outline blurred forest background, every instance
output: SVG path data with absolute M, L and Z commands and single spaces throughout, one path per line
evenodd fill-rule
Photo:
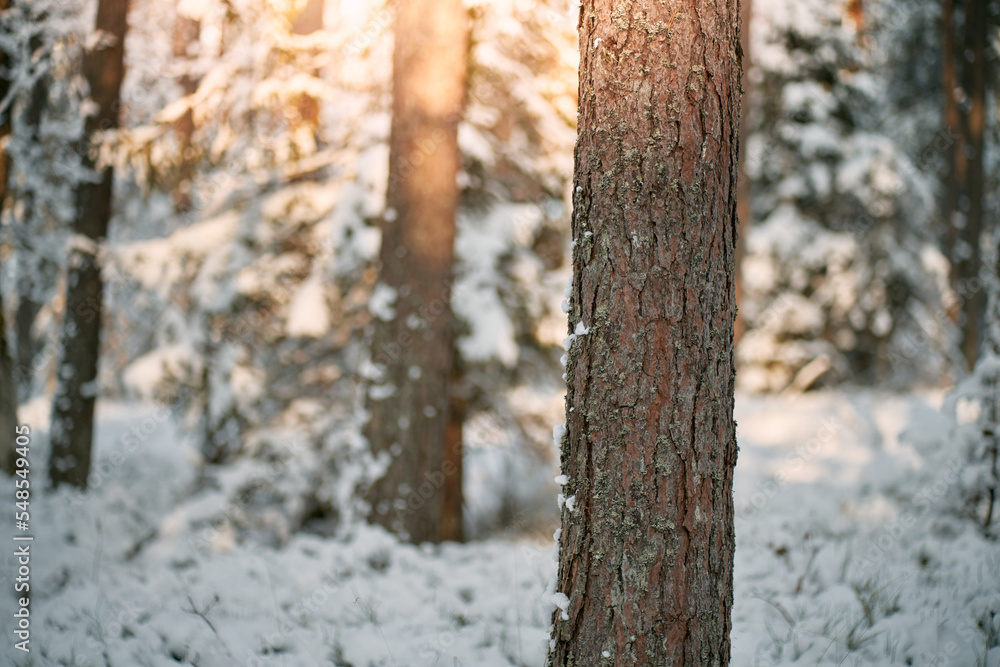
M 86 79 L 82 61 L 96 4 L 13 0 L 6 11 L 8 192 L 3 216 L 2 295 L 13 378 L 21 402 L 57 392 L 68 251 L 82 236 L 73 232 L 76 189 L 89 178 L 81 153 L 115 169 L 109 243 L 99 251 L 105 285 L 99 378 L 90 391 L 109 398 L 138 397 L 164 405 L 196 436 L 208 463 L 290 457 L 303 476 L 254 493 L 289 502 L 287 531 L 341 511 L 327 475 L 353 450 L 371 353 L 372 322 L 393 309 L 376 286 L 381 224 L 396 213 L 386 207 L 392 91 L 392 9 L 379 2 L 268 0 L 132 2 L 128 10 L 124 79 L 114 110 L 121 127 L 85 128 L 80 114 Z M 749 392 L 797 392 L 847 383 L 897 389 L 951 385 L 970 370 L 985 339 L 989 293 L 994 293 L 998 214 L 997 11 L 987 2 L 758 0 L 744 5 L 748 21 L 741 218 L 739 388 Z M 570 276 L 568 224 L 576 103 L 576 10 L 563 2 L 467 2 L 470 19 L 466 109 L 458 130 L 461 160 L 453 302 L 456 324 L 454 387 L 468 456 L 490 458 L 506 447 L 517 451 L 512 478 L 530 477 L 552 455 L 550 433 L 562 410 L 563 288 Z M 492 489 L 468 529 L 510 523 L 510 505 Z M 470 492 L 499 482 L 491 477 L 469 481 Z
M 249 537 L 280 547 L 301 532 L 329 536 L 353 521 L 355 490 L 369 473 L 363 431 L 367 402 L 392 399 L 378 386 L 380 348 L 372 349 L 376 323 L 394 318 L 393 293 L 378 282 L 381 230 L 397 216 L 385 199 L 389 173 L 394 9 L 377 0 L 174 0 L 102 1 L 107 35 L 127 17 L 120 96 L 100 99 L 94 84 L 114 69 L 114 58 L 97 63 L 96 1 L 3 0 L 2 78 L 6 184 L 0 240 L 0 333 L 7 357 L 0 366 L 0 420 L 52 413 L 57 463 L 62 430 L 79 430 L 85 399 L 153 405 L 158 423 L 171 421 L 199 458 L 184 493 L 184 520 L 201 544 L 233 544 Z M 969 397 L 997 405 L 1000 306 L 996 267 L 1000 257 L 1000 88 L 997 84 L 1000 6 L 987 0 L 747 0 L 742 167 L 737 391 L 746 402 L 819 390 L 916 392 L 945 390 L 970 377 Z M 571 276 L 570 211 L 577 100 L 577 6 L 561 0 L 466 0 L 469 17 L 465 109 L 458 128 L 460 194 L 451 296 L 455 333 L 449 419 L 464 448 L 464 516 L 457 537 L 484 538 L 505 531 L 534 535 L 555 527 L 553 426 L 563 421 L 564 288 Z M 977 477 L 967 480 L 955 507 L 991 533 L 997 486 L 996 441 L 978 427 L 967 439 Z M 130 467 L 94 464 L 80 479 L 67 465 L 43 463 L 70 508 Z M 82 196 L 93 204 L 114 173 L 106 244 L 80 218 Z M 73 359 L 67 341 L 102 320 L 97 380 L 80 381 L 93 353 Z M 124 517 L 136 554 L 164 531 Z M 103 277 L 103 304 L 73 291 L 92 285 L 96 270 Z M 107 435 L 130 449 L 129 435 Z

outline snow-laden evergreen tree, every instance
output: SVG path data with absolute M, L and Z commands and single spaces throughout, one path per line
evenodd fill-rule
M 755 390 L 772 390 L 848 380 L 859 382 L 936 380 L 949 371 L 954 348 L 942 303 L 947 284 L 947 263 L 936 247 L 936 174 L 922 170 L 921 157 L 914 147 L 932 143 L 933 137 L 905 137 L 882 112 L 893 99 L 885 92 L 892 72 L 885 67 L 887 52 L 878 46 L 884 34 L 878 21 L 868 20 L 861 34 L 848 18 L 847 2 L 771 0 L 754 4 L 753 42 L 757 127 L 749 142 L 746 166 L 752 179 L 754 224 L 749 231 L 743 268 L 747 331 L 739 351 L 742 385 Z
M 12 354 L 22 398 L 42 389 L 54 370 L 58 344 L 58 306 L 53 300 L 73 213 L 72 188 L 82 175 L 75 143 L 83 128 L 79 111 L 80 71 L 80 38 L 84 3 L 49 0 L 13 1 L 3 16 L 4 27 L 0 45 L 8 59 L 11 85 L 2 102 L 10 115 L 11 135 L 5 149 L 10 162 L 9 186 L 10 200 L 3 217 L 4 238 L 11 248 L 9 303 L 17 304 L 11 320 L 17 337 Z

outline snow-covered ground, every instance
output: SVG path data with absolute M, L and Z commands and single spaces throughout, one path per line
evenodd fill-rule
M 13 650 L 14 636 L 6 629 L 2 665 L 199 666 L 471 666 L 543 665 L 552 607 L 547 590 L 556 573 L 551 536 L 517 533 L 466 544 L 423 548 L 400 544 L 381 531 L 358 525 L 348 541 L 300 534 L 279 550 L 235 541 L 227 532 L 198 526 L 197 519 L 223 510 L 224 497 L 206 490 L 188 499 L 198 480 L 190 445 L 155 407 L 107 403 L 100 405 L 96 487 L 86 494 L 32 495 L 31 655 Z M 957 520 L 947 534 L 929 528 L 933 502 L 958 471 L 943 465 L 931 470 L 899 436 L 904 427 L 929 432 L 945 428 L 937 412 L 940 396 L 829 393 L 789 397 L 738 397 L 737 406 L 741 452 L 736 479 L 737 543 L 733 648 L 733 665 L 1000 665 L 1000 548 Z M 47 405 L 41 401 L 22 407 L 21 421 L 37 428 L 32 445 L 33 486 L 43 486 Z M 0 617 L 10 619 L 17 603 L 12 593 L 13 556 L 0 557 Z M 11 482 L 5 481 L 0 493 L 13 501 Z M 551 489 L 554 523 L 557 487 Z

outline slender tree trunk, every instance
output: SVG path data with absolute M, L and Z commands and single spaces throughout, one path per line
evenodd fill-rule
M 75 229 L 76 236 L 68 260 L 67 286 L 57 393 L 54 400 L 51 432 L 52 450 L 49 466 L 49 477 L 54 487 L 65 482 L 85 489 L 90 469 L 99 351 L 103 306 L 103 287 L 99 257 L 100 247 L 107 235 L 111 214 L 113 171 L 112 167 L 102 167 L 96 174 L 96 181 L 84 181 L 78 184 Z M 124 47 L 127 25 L 128 0 L 99 0 L 95 30 L 103 36 L 83 57 L 83 71 L 96 110 L 85 121 L 85 140 L 81 150 L 84 166 L 96 170 L 94 147 L 101 139 L 100 132 L 118 127 L 120 89 L 124 74 Z
M 666 665 L 700 667 L 729 663 L 734 539 L 732 484 L 736 460 L 733 347 L 739 91 L 739 10 L 737 1 L 584 0 L 581 8 L 579 126 L 575 160 L 574 265 L 570 320 L 573 339 L 568 358 L 567 430 L 560 442 L 564 492 L 557 595 L 550 666 Z
M 956 46 L 955 0 L 945 0 L 942 12 L 944 43 L 943 83 L 945 91 L 945 123 L 948 134 L 958 138 L 947 148 L 947 170 L 945 178 L 944 215 L 947 226 L 945 246 L 951 265 L 951 285 L 959 300 L 949 311 L 958 324 L 961 335 L 960 347 L 969 369 L 973 367 L 979 355 L 987 297 L 981 281 L 982 265 L 981 241 L 985 179 L 983 169 L 986 79 L 987 6 L 985 0 L 966 0 L 964 7 L 964 36 Z
M 967 281 L 966 296 L 964 304 L 963 351 L 968 367 L 972 368 L 979 356 L 986 302 L 985 286 L 979 280 L 982 267 L 981 236 L 983 229 L 984 178 L 983 167 L 985 115 L 987 16 L 987 0 L 967 0 L 965 4 L 965 34 L 964 47 L 972 56 L 972 60 L 963 59 L 963 86 L 969 104 L 963 115 L 963 136 L 964 150 L 961 157 L 965 162 L 962 196 L 959 201 L 959 210 L 963 210 L 965 223 L 962 236 L 970 252 L 962 255 L 959 264 L 960 279 Z M 968 288 L 975 283 L 976 289 Z
M 196 157 L 192 140 L 195 129 L 193 110 L 188 109 L 174 125 L 174 129 L 180 147 L 181 155 L 177 183 L 173 193 L 174 209 L 181 213 L 190 210 L 192 206 L 192 179 L 195 173 Z M 193 48 L 200 40 L 200 21 L 178 14 L 175 19 L 172 40 L 172 49 L 174 57 L 180 60 L 189 62 L 194 58 Z M 180 77 L 178 82 L 185 96 L 192 95 L 198 89 L 198 79 L 186 72 Z
M 739 131 L 740 149 L 738 163 L 739 181 L 737 191 L 737 202 L 739 222 L 739 229 L 736 242 L 735 279 L 735 290 L 737 309 L 737 315 L 734 326 L 734 341 L 738 344 L 746 329 L 745 316 L 740 314 L 744 304 L 742 285 L 741 267 L 745 249 L 746 238 L 752 223 L 752 195 L 751 184 L 745 165 L 746 147 L 750 132 L 751 84 L 748 76 L 751 65 L 751 48 L 750 35 L 752 16 L 752 0 L 743 0 L 740 7 L 741 21 L 740 41 L 742 52 L 742 65 L 741 86 L 742 92 Z
M 958 217 L 958 204 L 964 176 L 965 160 L 960 158 L 964 150 L 961 116 L 958 105 L 958 84 L 954 38 L 954 0 L 944 0 L 942 10 L 943 60 L 942 81 L 945 95 L 944 106 L 944 120 L 948 136 L 957 138 L 946 148 L 946 167 L 943 209 L 946 227 L 944 241 L 945 253 L 950 263 L 950 284 L 957 294 L 958 280 L 958 261 L 955 252 L 960 232 Z M 958 321 L 961 308 L 959 302 L 949 305 L 949 315 L 953 321 Z
M 441 540 L 443 488 L 446 479 L 457 473 L 445 460 L 446 434 L 450 409 L 450 376 L 453 366 L 453 326 L 450 298 L 454 252 L 455 218 L 459 195 L 456 178 L 460 163 L 456 129 L 464 106 L 468 31 L 466 12 L 460 0 L 414 0 L 397 4 L 393 83 L 393 112 L 390 145 L 390 173 L 381 251 L 381 283 L 395 293 L 394 317 L 375 321 L 373 361 L 384 369 L 380 386 L 369 392 L 367 434 L 373 453 L 388 460 L 386 472 L 368 490 L 371 520 L 414 542 Z
M 17 344 L 16 356 L 21 396 L 26 399 L 30 394 L 35 373 L 36 342 L 34 338 L 34 324 L 43 304 L 43 295 L 51 292 L 56 281 L 58 267 L 35 249 L 29 239 L 22 242 L 17 263 L 17 279 L 18 305 L 14 322 Z M 38 145 L 41 141 L 41 126 L 48 100 L 51 78 L 46 71 L 34 82 L 24 108 L 19 115 L 19 131 L 30 145 Z M 36 224 L 35 192 L 27 188 L 18 194 L 20 200 L 18 225 L 28 234 Z M 34 37 L 31 51 L 37 51 L 41 46 L 39 38 Z
M 9 350 L 2 283 L 0 286 L 0 471 L 12 475 L 15 469 L 14 463 L 15 459 L 13 445 L 17 423 L 18 394 L 14 366 Z M 0 156 L 0 207 L 2 209 L 7 196 L 7 182 L 9 158 L 4 151 Z M 5 141 L 9 131 L 9 124 L 5 123 L 0 130 L 4 135 L 1 141 Z
M 307 35 L 318 31 L 323 28 L 325 5 L 324 0 L 308 0 L 307 4 L 296 18 L 291 28 L 294 34 Z M 318 99 L 307 95 L 302 95 L 298 103 L 298 111 L 300 122 L 316 129 L 315 135 L 318 144 L 319 138 L 318 126 L 320 108 Z M 314 76 L 320 76 L 319 71 L 313 71 Z
M 13 364 L 9 350 L 2 284 L 0 284 L 0 470 L 11 475 L 15 471 L 13 443 L 16 432 L 18 399 Z M 5 208 L 8 191 L 8 178 L 10 167 L 10 158 L 6 151 L 11 129 L 10 112 L 6 111 L 0 119 L 0 213 Z M 5 98 L 10 91 L 10 80 L 0 78 L 0 99 Z M 4 52 L 0 57 L 0 70 L 7 70 L 9 66 L 8 57 Z M 6 11 L 9 7 L 9 0 L 0 0 L 0 11 Z
M 0 445 L 0 470 L 8 474 L 13 474 L 14 468 L 13 444 L 17 423 L 17 388 L 14 379 L 14 372 L 13 363 L 9 353 L 2 291 L 0 291 Z

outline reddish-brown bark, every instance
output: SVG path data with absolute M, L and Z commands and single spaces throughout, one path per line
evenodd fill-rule
M 734 543 L 732 482 L 737 453 L 733 415 L 734 369 L 733 364 L 734 278 L 740 66 L 738 2 L 585 0 L 581 7 L 579 117 L 573 225 L 575 244 L 570 331 L 581 323 L 590 330 L 572 343 L 568 360 L 567 431 L 561 443 L 564 494 L 573 499 L 563 507 L 557 590 L 569 597 L 566 611 L 555 611 L 551 666 L 645 665 L 706 666 L 729 663 Z

